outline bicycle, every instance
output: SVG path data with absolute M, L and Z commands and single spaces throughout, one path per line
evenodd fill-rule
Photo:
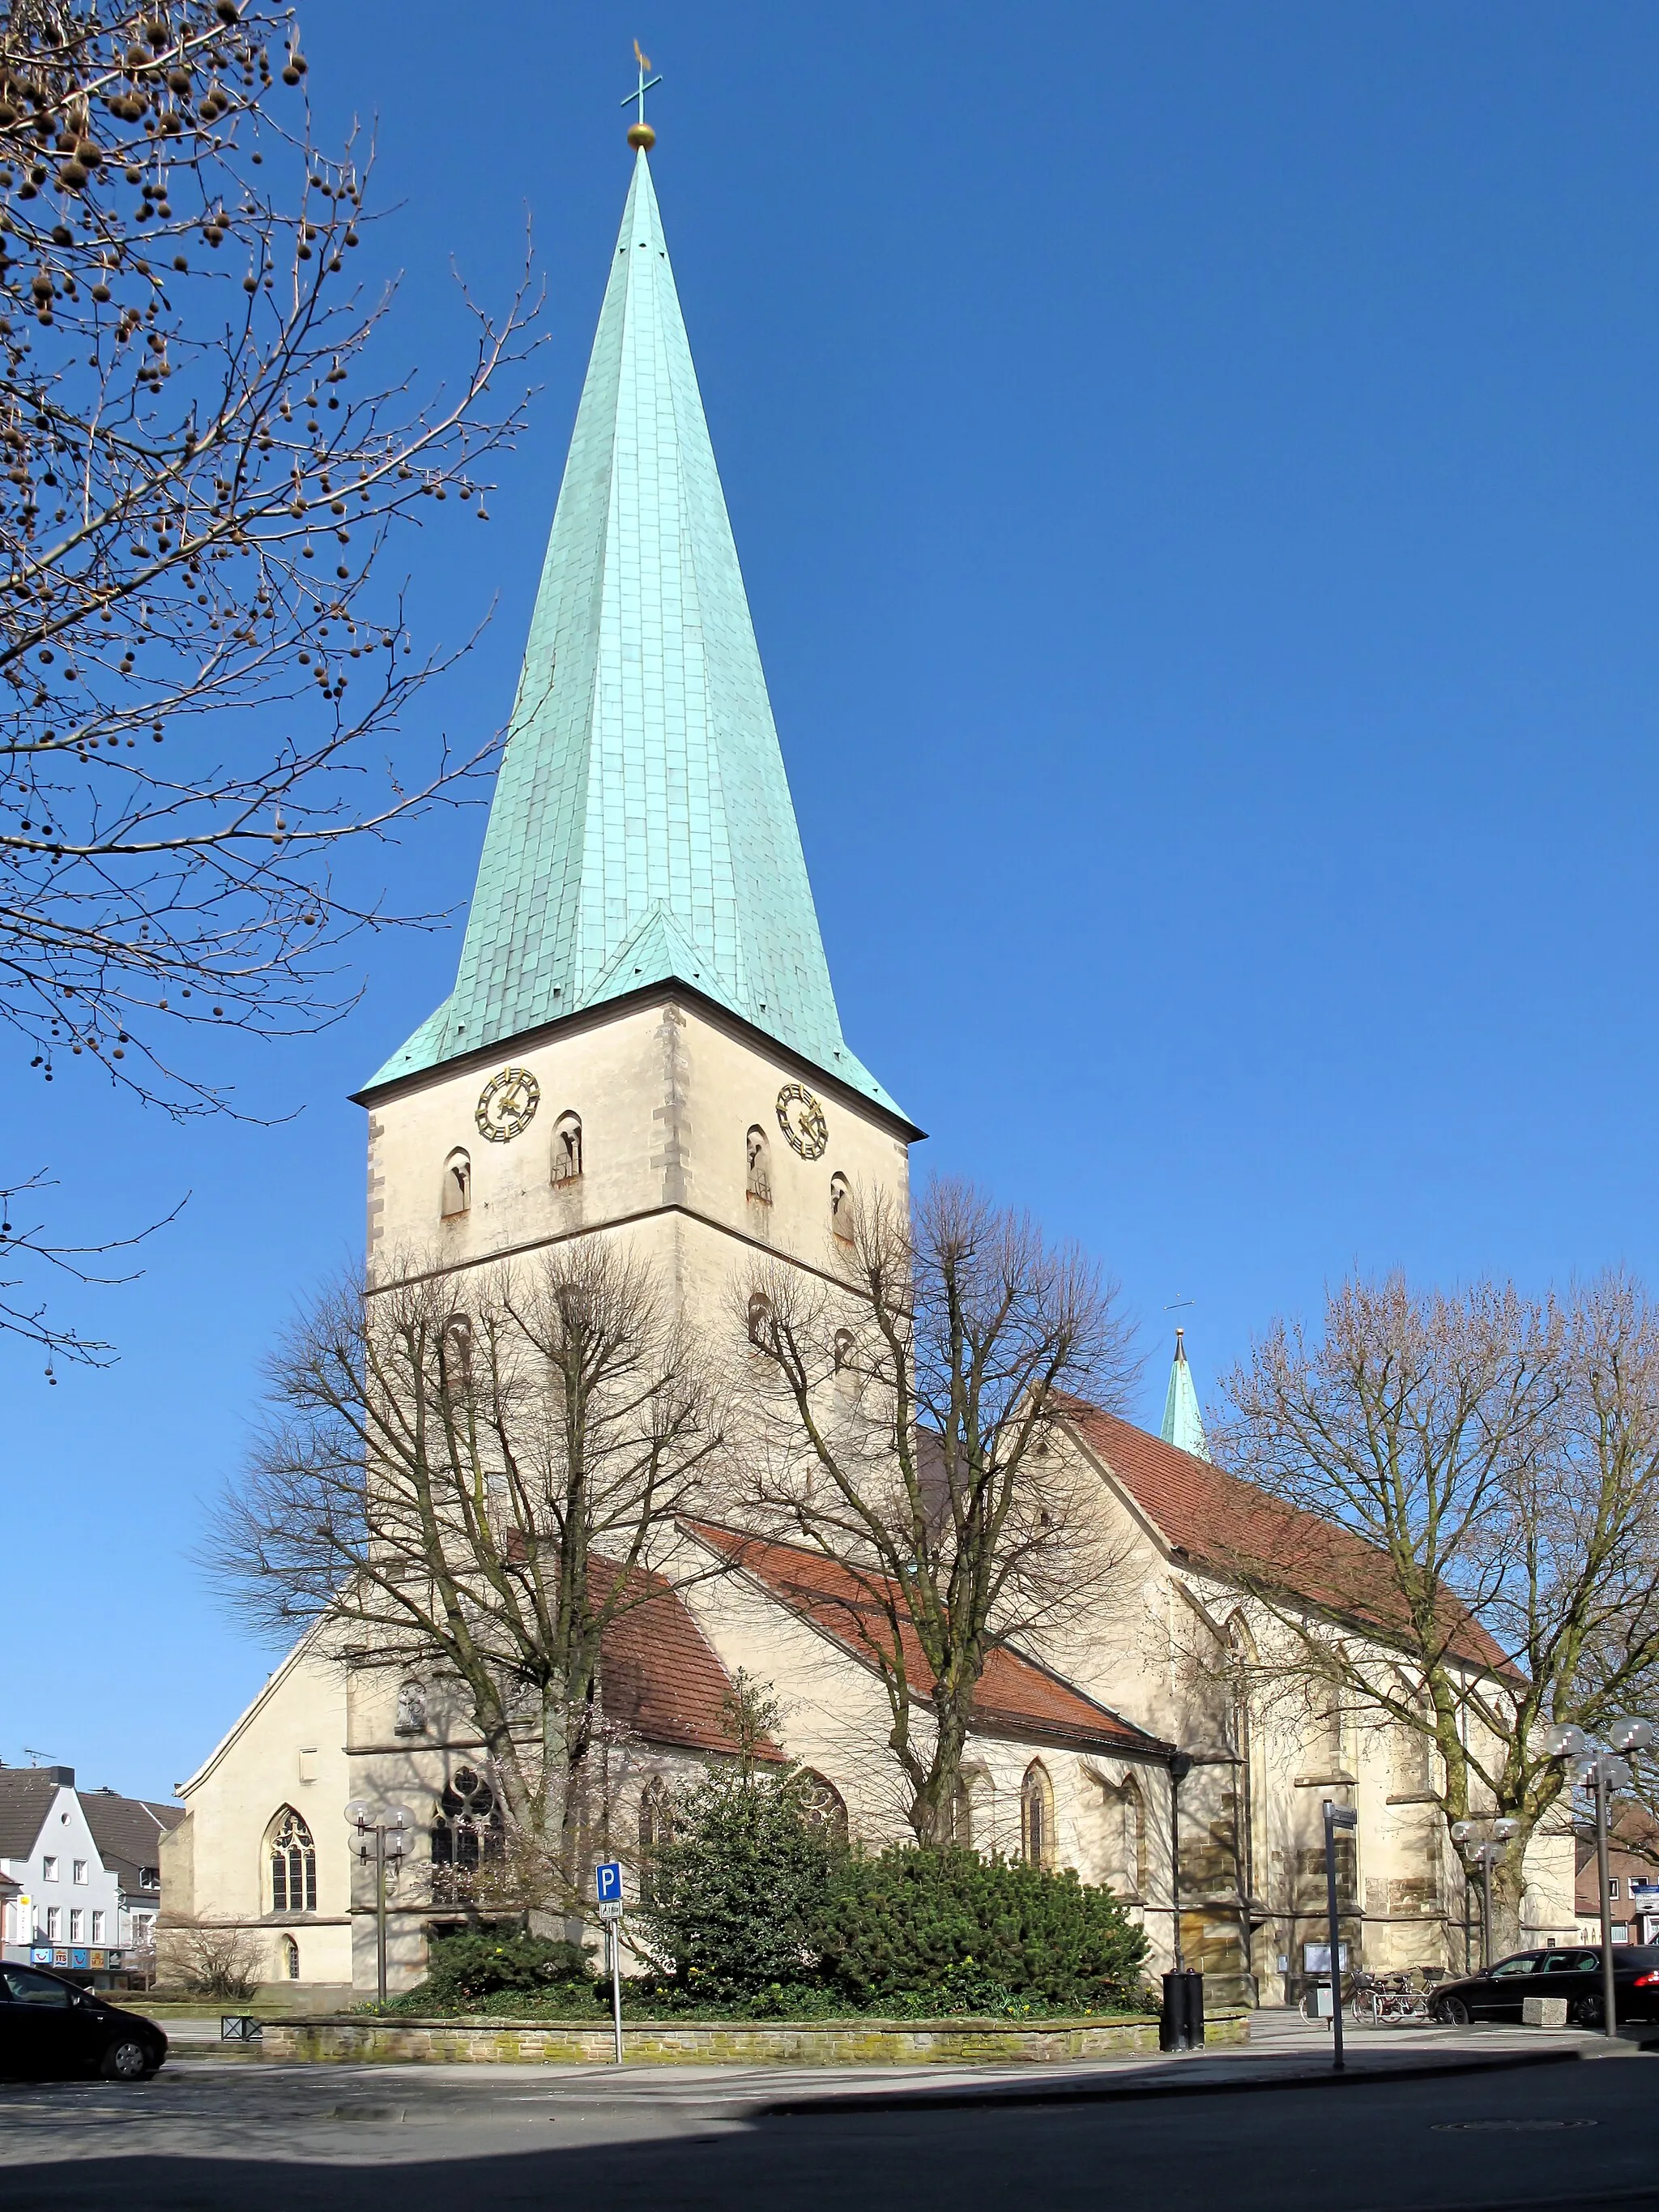
M 1354 1977 L 1351 2008 L 1356 2025 L 1369 2020 L 1373 2026 L 1389 2021 L 1421 2021 L 1429 2018 L 1428 1993 L 1415 1979 L 1413 1969 L 1376 1974 L 1361 1972 Z

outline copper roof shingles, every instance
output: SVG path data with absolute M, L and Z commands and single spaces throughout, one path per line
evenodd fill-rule
M 874 1663 L 893 1631 L 877 1595 L 891 1588 L 880 1576 L 862 1573 L 817 1553 L 699 1522 L 694 1532 L 757 1579 L 770 1595 L 812 1623 L 866 1665 Z M 975 1723 L 981 1729 L 1058 1737 L 1103 1750 L 1161 1757 L 1170 1748 L 1028 1657 L 1007 1647 L 997 1647 L 988 1656 L 975 1705 Z M 908 1680 L 921 1698 L 929 1696 L 934 1679 L 915 1630 L 901 1615 L 900 1636 Z
M 1386 1635 L 1401 1636 L 1407 1626 L 1405 1603 L 1383 1553 L 1352 1532 L 1289 1504 L 1102 1409 L 1072 1402 L 1066 1417 L 1171 1547 L 1226 1578 L 1261 1583 Z M 1460 1607 L 1447 1624 L 1447 1648 L 1453 1656 L 1510 1675 L 1513 1663 L 1482 1626 Z

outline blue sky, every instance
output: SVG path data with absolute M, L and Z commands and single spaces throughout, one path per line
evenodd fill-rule
M 654 170 L 849 1041 L 931 1136 L 923 1160 L 978 1176 L 1103 1258 L 1146 1324 L 1146 1419 L 1161 1410 L 1169 1303 L 1180 1297 L 1203 1391 L 1277 1310 L 1304 1310 L 1352 1262 L 1442 1281 L 1499 1270 L 1534 1285 L 1618 1259 L 1653 1273 L 1655 683 L 1659 15 L 1641 6 L 1351 5 L 813 5 L 500 6 L 459 116 L 445 104 L 453 12 L 420 0 L 307 11 L 313 87 L 326 116 L 378 115 L 383 228 L 367 253 L 406 271 L 391 354 L 433 363 L 459 337 L 447 263 L 489 297 L 511 283 L 528 210 L 549 292 L 538 399 L 482 531 L 434 532 L 414 579 L 422 635 L 453 638 L 495 599 L 486 642 L 421 713 L 466 739 L 504 719 L 629 169 L 619 108 L 636 31 L 665 74 Z M 108 1097 L 90 1067 L 40 1093 L 16 1066 L 0 1098 L 0 1157 L 59 1170 L 66 1231 L 135 1224 L 191 1194 L 134 1288 L 85 1298 L 77 1317 L 120 1340 L 122 1364 L 45 1387 L 38 1360 L 3 1346 L 9 1541 L 1 1759 L 36 1748 L 113 1785 L 162 1795 L 199 1761 L 273 1662 L 212 1609 L 188 1557 L 204 1505 L 241 1452 L 263 1350 L 298 1295 L 361 1246 L 363 1127 L 347 1096 L 447 990 L 454 934 L 378 941 L 356 1009 L 326 1036 L 239 1060 L 240 1101 L 269 1124 L 171 1126 Z M 443 818 L 383 861 L 393 900 L 465 902 L 483 823 Z

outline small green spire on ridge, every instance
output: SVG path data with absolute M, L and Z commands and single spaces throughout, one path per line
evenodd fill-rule
M 645 152 L 636 161 L 570 446 L 477 879 L 454 992 L 372 1079 L 371 1088 L 526 1033 L 637 988 L 674 978 L 718 1002 L 805 1060 L 893 1111 L 899 1110 L 843 1041 L 769 701 Z
M 1187 1453 L 1206 1461 L 1210 1458 L 1197 1395 L 1184 1348 L 1184 1330 L 1178 1327 L 1176 1334 L 1176 1346 L 1160 1434 L 1165 1442 Z

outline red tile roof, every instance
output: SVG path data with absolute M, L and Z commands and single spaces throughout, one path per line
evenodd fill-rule
M 1352 1532 L 1285 1503 L 1107 1412 L 1072 1401 L 1066 1413 L 1075 1429 L 1173 1551 L 1226 1578 L 1260 1583 L 1384 1635 L 1399 1634 L 1407 1624 L 1405 1604 L 1383 1553 Z M 1460 1607 L 1447 1616 L 1448 1648 L 1453 1656 L 1512 1677 L 1516 1671 L 1500 1646 Z
M 722 1705 L 732 1686 L 720 1660 L 679 1598 L 662 1577 L 641 1571 L 635 1580 L 641 1601 L 614 1618 L 601 1638 L 601 1679 L 605 1713 L 650 1742 L 705 1752 L 736 1754 L 740 1747 L 720 1717 Z M 780 1763 L 785 1754 L 767 1741 L 757 1748 L 757 1758 Z
M 865 1665 L 874 1666 L 883 1650 L 890 1649 L 891 1626 L 883 1604 L 894 1592 L 887 1578 L 829 1559 L 817 1552 L 708 1524 L 694 1523 L 693 1532 L 763 1584 L 769 1594 L 802 1615 Z M 981 1732 L 1054 1740 L 1079 1747 L 1162 1758 L 1170 1748 L 1022 1653 L 1000 1646 L 988 1656 L 974 1708 L 974 1726 Z M 907 1678 L 920 1698 L 930 1696 L 934 1679 L 918 1638 L 900 1609 L 900 1634 Z

